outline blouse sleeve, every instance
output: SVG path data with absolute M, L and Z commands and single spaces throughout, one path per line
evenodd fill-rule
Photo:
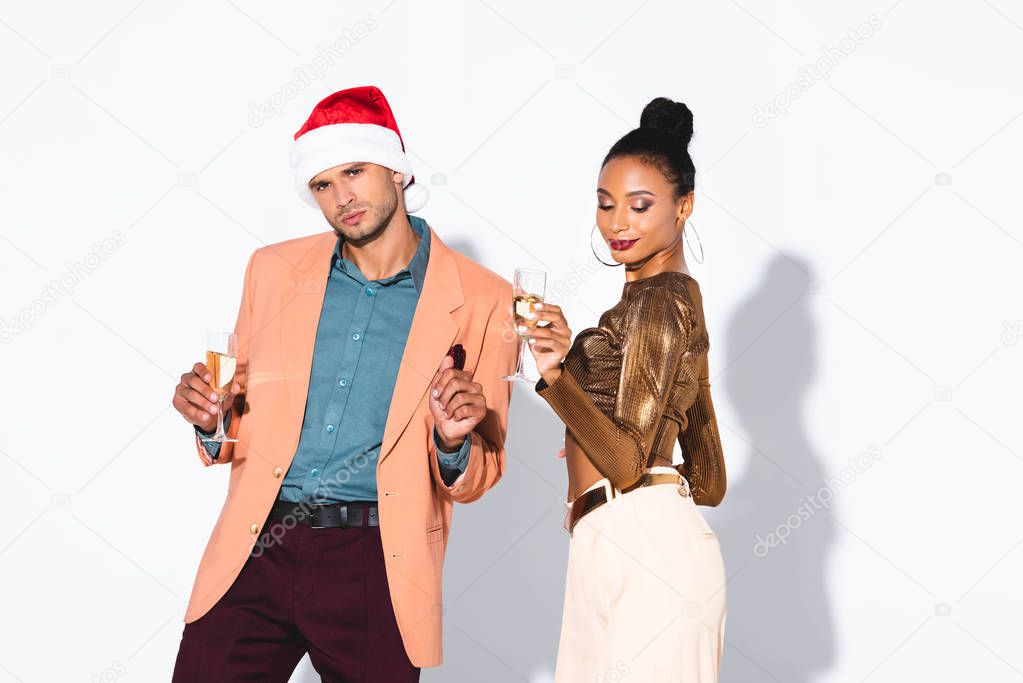
M 697 395 L 686 412 L 688 426 L 677 436 L 683 458 L 683 474 L 689 483 L 694 502 L 699 505 L 716 506 L 723 500 L 726 488 L 726 476 L 722 446 L 710 390 L 708 360 L 706 352 L 701 356 Z
M 613 419 L 601 411 L 566 365 L 555 383 L 549 385 L 541 378 L 535 389 L 551 406 L 565 424 L 598 471 L 620 490 L 635 482 L 642 476 L 659 421 L 671 391 L 680 360 L 688 347 L 694 324 L 693 309 L 683 298 L 661 290 L 651 288 L 642 291 L 631 301 L 622 326 L 621 365 Z

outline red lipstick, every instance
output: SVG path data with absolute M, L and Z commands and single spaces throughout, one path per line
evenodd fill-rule
M 612 249 L 618 251 L 623 251 L 628 249 L 635 245 L 639 240 L 639 238 L 631 240 L 609 240 L 609 244 Z

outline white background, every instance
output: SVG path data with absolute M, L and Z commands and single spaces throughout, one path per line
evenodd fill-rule
M 1023 679 L 1019 627 L 1023 521 L 1017 488 L 1023 469 L 1020 392 L 1023 108 L 1023 8 L 1009 0 L 818 2 L 411 2 L 320 3 L 119 1 L 99 3 L 0 4 L 0 273 L 0 375 L 3 379 L 0 466 L 5 496 L 0 534 L 0 681 L 169 680 L 194 571 L 225 494 L 228 468 L 201 468 L 189 428 L 169 405 L 176 379 L 202 355 L 205 331 L 233 326 L 247 255 L 261 245 L 329 229 L 324 219 L 296 199 L 287 162 L 288 144 L 316 101 L 344 86 L 379 84 L 393 105 L 419 180 L 433 191 L 424 215 L 447 242 L 508 278 L 517 265 L 545 268 L 576 332 L 619 298 L 623 272 L 593 265 L 588 249 L 598 162 L 655 95 L 686 101 L 695 113 L 696 225 L 706 258 L 686 260 L 701 284 L 710 331 L 712 383 L 727 460 L 730 488 L 720 508 L 702 510 L 721 538 L 729 577 L 724 683 Z M 423 673 L 423 681 L 548 681 L 556 652 L 567 545 L 559 505 L 565 486 L 558 421 L 527 385 L 514 390 L 507 476 L 483 501 L 457 509 L 445 576 L 445 665 Z M 299 91 L 290 82 L 340 40 L 341 50 Z M 786 542 L 759 554 L 756 539 L 787 531 Z M 785 113 L 757 119 L 758 107 L 783 100 Z M 818 61 L 831 68 L 827 77 L 799 76 Z M 800 518 L 810 495 L 829 503 Z M 319 680 L 305 661 L 292 680 Z

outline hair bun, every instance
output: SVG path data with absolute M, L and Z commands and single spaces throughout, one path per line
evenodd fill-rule
M 681 139 L 683 147 L 687 147 L 693 135 L 693 117 L 692 113 L 686 104 L 662 97 L 658 97 L 650 101 L 645 107 L 641 115 L 640 128 L 653 129 L 675 136 Z

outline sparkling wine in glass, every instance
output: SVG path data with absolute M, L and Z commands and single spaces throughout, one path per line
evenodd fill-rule
M 210 383 L 218 397 L 217 430 L 213 435 L 200 437 L 205 441 L 222 443 L 227 442 L 237 442 L 237 439 L 228 437 L 224 429 L 223 419 L 224 411 L 224 399 L 229 392 L 235 374 L 237 359 L 237 339 L 235 333 L 208 333 L 207 338 L 206 365 L 211 374 Z
M 536 313 L 535 305 L 543 302 L 546 288 L 546 272 L 537 270 L 524 268 L 517 268 L 514 273 L 513 290 L 514 321 L 517 329 L 524 321 Z M 520 340 L 515 374 L 503 377 L 505 380 L 535 383 L 538 379 L 527 376 L 524 371 L 524 360 L 528 351 L 527 346 L 528 338 L 520 333 Z

